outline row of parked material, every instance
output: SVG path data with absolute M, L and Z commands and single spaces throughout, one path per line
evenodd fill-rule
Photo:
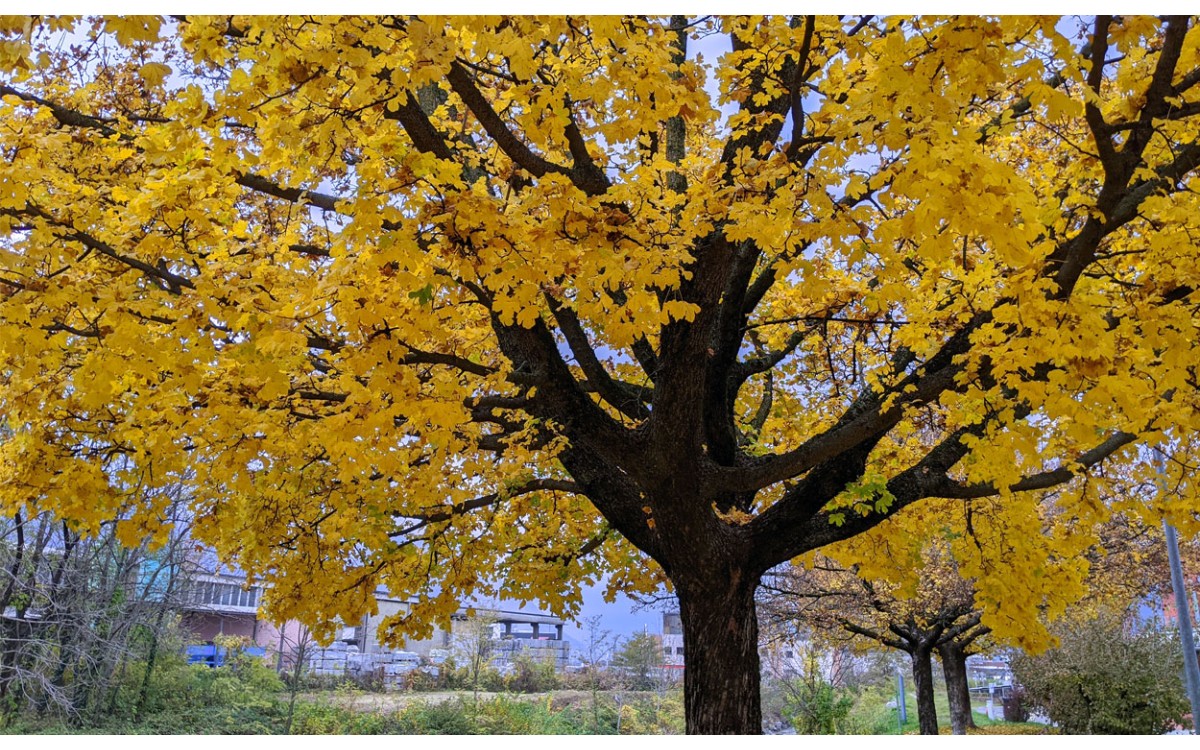
M 400 651 L 385 651 L 373 653 L 361 653 L 357 646 L 340 642 L 335 642 L 328 647 L 313 649 L 308 655 L 306 661 L 307 673 L 312 676 L 359 677 L 377 674 L 382 676 L 385 688 L 398 681 L 406 674 L 420 667 L 421 659 L 418 654 Z

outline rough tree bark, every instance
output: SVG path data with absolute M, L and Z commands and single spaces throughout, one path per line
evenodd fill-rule
M 685 650 L 687 657 L 684 679 L 686 726 L 689 734 L 756 734 L 762 731 L 761 703 L 758 688 L 761 679 L 758 649 L 758 622 L 754 596 L 758 580 L 728 580 L 723 587 L 714 581 L 708 585 L 682 577 L 687 582 L 678 588 Z
M 932 667 L 932 646 L 926 642 L 915 644 L 910 653 L 912 663 L 917 703 L 920 733 L 924 735 L 938 735 L 938 722 L 934 697 L 934 686 Z
M 938 645 L 935 649 L 941 658 L 948 694 L 952 733 L 958 735 L 967 733 L 967 728 L 976 728 L 972 713 L 966 666 L 967 651 L 964 646 L 954 641 L 947 641 Z

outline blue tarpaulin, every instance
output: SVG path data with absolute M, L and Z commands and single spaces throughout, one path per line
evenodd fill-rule
M 212 667 L 223 666 L 232 655 L 238 653 L 260 658 L 266 656 L 266 650 L 258 646 L 250 646 L 235 650 L 232 654 L 229 649 L 209 644 L 203 645 L 186 646 L 185 653 L 189 664 L 202 664 Z

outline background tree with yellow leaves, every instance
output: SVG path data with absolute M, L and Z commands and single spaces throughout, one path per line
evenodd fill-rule
M 923 565 L 903 571 L 917 580 L 918 588 L 910 593 L 892 579 L 865 579 L 828 558 L 818 558 L 805 565 L 773 574 L 768 584 L 770 592 L 765 608 L 772 620 L 783 620 L 835 644 L 854 639 L 904 652 L 910 658 L 921 734 L 938 734 L 933 665 L 934 653 L 941 657 L 950 706 L 953 733 L 963 735 L 972 723 L 965 660 L 971 646 L 991 631 L 982 621 L 983 614 L 974 599 L 974 582 L 962 578 L 944 550 L 927 548 Z
M 0 31 L 0 402 L 11 436 L 0 447 L 0 506 L 54 512 L 87 533 L 109 518 L 126 537 L 164 536 L 161 508 L 126 502 L 137 488 L 188 477 L 199 535 L 271 585 L 270 611 L 323 626 L 370 609 L 377 584 L 418 603 L 389 627 L 416 633 L 449 616 L 465 593 L 533 598 L 570 614 L 585 581 L 642 591 L 669 580 L 679 598 L 687 652 L 685 695 L 690 732 L 751 732 L 760 729 L 755 591 L 765 570 L 939 499 L 1011 505 L 1010 524 L 1041 525 L 1026 492 L 1061 485 L 1060 504 L 1087 515 L 1113 464 L 1134 483 L 1149 476 L 1133 444 L 1168 449 L 1171 501 L 1128 500 L 1127 511 L 1195 527 L 1196 300 L 1200 130 L 1200 35 L 1194 18 L 795 18 L 6 18 Z M 730 51 L 701 58 L 688 43 L 719 34 Z
M 771 572 L 765 584 L 764 613 L 773 624 L 807 632 L 831 644 L 855 643 L 869 648 L 880 645 L 905 652 L 911 660 L 921 733 L 938 734 L 934 692 L 933 655 L 940 659 L 947 691 L 952 733 L 964 734 L 973 724 L 965 658 L 971 653 L 998 649 L 1035 654 L 1057 645 L 1062 634 L 1076 624 L 1151 605 L 1169 595 L 1165 545 L 1160 530 L 1121 513 L 1103 512 L 1113 501 L 1101 501 L 1101 513 L 1087 520 L 1064 515 L 1055 492 L 1040 497 L 1041 528 L 1035 533 L 1018 522 L 1027 518 L 1023 508 L 1010 518 L 1012 509 L 1001 503 L 930 506 L 902 513 L 866 533 Z

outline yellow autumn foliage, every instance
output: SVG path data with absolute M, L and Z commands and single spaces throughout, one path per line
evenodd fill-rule
M 424 632 L 470 594 L 536 599 L 568 615 L 591 582 L 644 592 L 673 581 L 691 634 L 730 630 L 709 620 L 753 609 L 745 593 L 769 567 L 908 515 L 886 534 L 925 535 L 968 512 L 981 543 L 1001 546 L 1025 575 L 1021 582 L 972 569 L 983 596 L 1006 600 L 1014 631 L 1044 603 L 1050 585 L 1078 586 L 1070 527 L 1114 510 L 1196 532 L 1200 209 L 1200 32 L 1188 17 L 298 17 L 2 18 L 0 40 L 0 512 L 36 505 L 88 530 L 114 519 L 161 538 L 162 523 L 139 489 L 178 480 L 188 484 L 199 537 L 269 584 L 269 610 L 318 625 L 361 616 L 378 584 L 416 603 L 392 631 Z M 1157 481 L 1153 452 L 1167 454 L 1164 495 L 1143 491 Z

